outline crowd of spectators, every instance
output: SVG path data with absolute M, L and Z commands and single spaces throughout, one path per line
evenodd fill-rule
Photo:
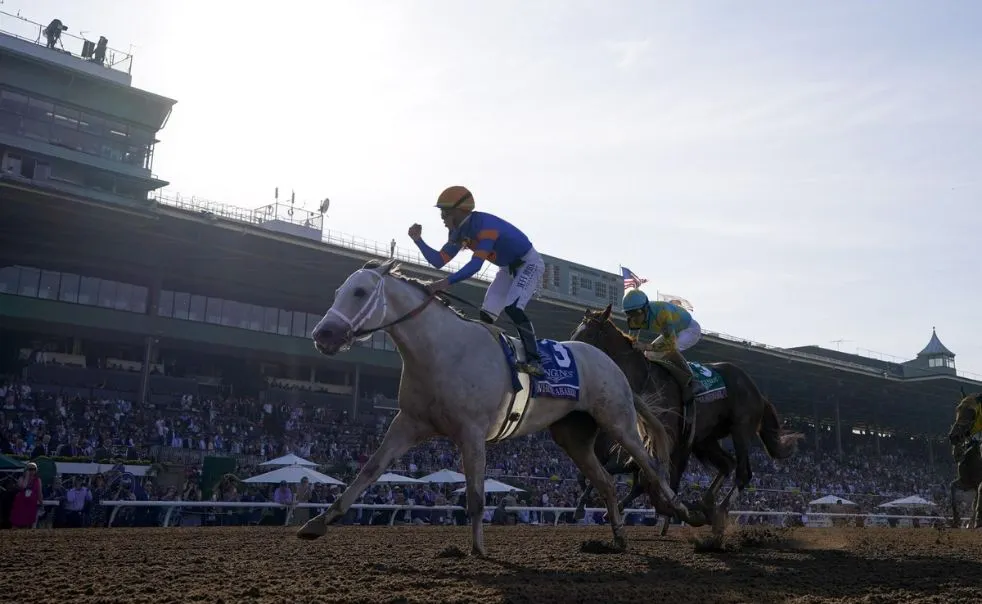
M 178 484 L 157 485 L 157 476 L 135 477 L 119 470 L 92 476 L 60 476 L 44 487 L 44 499 L 62 501 L 52 522 L 65 526 L 105 523 L 105 510 L 96 504 L 100 499 L 125 498 L 193 501 L 202 499 L 202 486 L 197 479 L 201 452 L 234 456 L 239 462 L 234 474 L 242 478 L 258 473 L 258 462 L 291 452 L 322 464 L 328 473 L 347 482 L 379 444 L 392 412 L 362 414 L 353 422 L 341 408 L 295 402 L 275 403 L 247 397 L 205 397 L 188 394 L 136 405 L 124 398 L 95 398 L 64 394 L 57 385 L 30 383 L 12 376 L 0 379 L 0 453 L 13 456 L 144 463 L 182 459 L 187 465 L 187 479 Z M 916 494 L 947 507 L 947 485 L 954 471 L 949 454 L 937 444 L 937 463 L 929 463 L 923 444 L 899 438 L 882 438 L 878 447 L 870 437 L 842 436 L 844 455 L 837 455 L 831 434 L 822 434 L 818 448 L 808 426 L 789 426 L 809 436 L 795 457 L 785 461 L 770 460 L 759 447 L 752 452 L 753 485 L 734 506 L 745 510 L 805 511 L 808 501 L 831 493 L 857 502 L 861 511 L 871 511 L 886 499 Z M 513 497 L 518 504 L 574 507 L 580 494 L 575 466 L 545 432 L 488 447 L 488 475 L 525 489 Z M 283 484 L 267 488 L 228 481 L 214 487 L 203 485 L 213 500 L 331 503 L 337 494 L 337 487 Z M 390 470 L 414 476 L 444 468 L 461 470 L 458 450 L 445 439 L 433 439 L 409 451 Z M 425 505 L 456 503 L 460 496 L 439 485 L 377 486 L 370 489 L 361 501 L 380 503 L 412 502 Z M 181 522 L 257 523 L 283 521 L 283 517 L 254 510 L 228 512 L 184 509 Z M 693 458 L 682 484 L 683 495 L 691 498 L 708 485 L 713 476 Z M 117 518 L 116 523 L 153 524 L 161 521 L 158 512 L 134 508 Z M 399 520 L 445 522 L 453 515 L 404 514 Z M 379 513 L 351 512 L 347 522 L 378 521 Z M 532 513 L 525 521 L 550 521 Z

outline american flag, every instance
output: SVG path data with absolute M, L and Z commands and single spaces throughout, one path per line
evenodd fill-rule
M 625 289 L 632 288 L 638 288 L 642 284 L 647 283 L 648 280 L 640 277 L 628 268 L 621 266 L 621 270 Z

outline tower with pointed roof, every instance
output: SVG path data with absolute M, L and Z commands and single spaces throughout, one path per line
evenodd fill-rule
M 937 336 L 936 329 L 932 326 L 932 335 L 926 346 L 917 354 L 916 358 L 903 363 L 905 376 L 910 378 L 937 375 L 957 375 L 954 360 L 955 354 L 946 347 Z

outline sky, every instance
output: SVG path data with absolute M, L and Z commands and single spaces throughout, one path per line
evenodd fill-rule
M 407 228 L 419 221 L 425 240 L 437 246 L 446 235 L 432 203 L 444 187 L 459 183 L 472 189 L 478 206 L 519 225 L 541 252 L 617 273 L 621 264 L 650 280 L 644 289 L 688 298 L 703 328 L 782 347 L 809 345 L 910 359 L 928 342 L 933 325 L 965 374 L 982 379 L 979 260 L 982 247 L 982 61 L 982 3 L 959 0 L 870 2 L 507 0 L 278 1 L 270 13 L 244 9 L 248 3 L 219 0 L 117 1 L 4 0 L 0 9 L 46 23 L 54 17 L 93 40 L 105 34 L 111 47 L 134 52 L 133 85 L 178 100 L 155 151 L 154 170 L 176 192 L 250 208 L 270 203 L 275 186 L 314 207 L 322 197 L 332 199 L 325 228 L 411 248 Z

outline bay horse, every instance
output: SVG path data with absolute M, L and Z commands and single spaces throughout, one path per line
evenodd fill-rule
M 952 453 L 957 465 L 957 478 L 950 483 L 950 491 L 952 510 L 952 528 L 959 528 L 961 523 L 958 506 L 957 495 L 959 491 L 970 491 L 974 493 L 972 512 L 971 528 L 982 528 L 982 451 L 979 443 L 972 438 L 982 427 L 982 393 L 967 394 L 962 389 L 962 398 L 956 407 L 956 418 L 949 432 L 949 440 L 952 446 Z
M 375 332 L 384 331 L 393 339 L 402 360 L 397 412 L 377 449 L 342 494 L 327 510 L 305 523 L 296 534 L 301 539 L 314 539 L 326 534 L 328 525 L 338 520 L 389 465 L 415 445 L 433 436 L 446 436 L 460 448 L 466 481 L 467 509 L 472 525 L 472 555 L 486 556 L 483 531 L 486 442 L 530 434 L 548 428 L 557 443 L 600 490 L 610 515 L 614 548 L 626 548 L 622 514 L 617 507 L 615 483 L 594 454 L 594 441 L 600 428 L 635 458 L 650 488 L 648 494 L 663 513 L 698 523 L 698 513 L 691 515 L 667 484 L 668 445 L 665 429 L 640 396 L 635 395 L 621 369 L 598 349 L 580 342 L 539 341 L 544 363 L 578 370 L 578 396 L 575 401 L 557 394 L 529 398 L 523 414 L 510 405 L 516 392 L 514 366 L 502 343 L 516 350 L 514 338 L 502 341 L 500 329 L 466 318 L 444 300 L 428 292 L 425 283 L 400 274 L 394 258 L 384 262 L 373 260 L 351 274 L 336 291 L 333 304 L 310 334 L 316 349 L 324 355 L 334 355 Z M 518 421 L 516 429 L 503 438 L 502 426 Z
M 570 339 L 591 344 L 603 351 L 624 371 L 635 393 L 654 397 L 661 411 L 659 415 L 672 442 L 670 487 L 677 492 L 691 452 L 702 464 L 716 468 L 717 473 L 702 500 L 702 506 L 712 514 L 714 530 L 721 531 L 735 490 L 742 493 L 752 479 L 749 451 L 753 437 L 759 437 L 770 458 L 781 460 L 792 457 L 803 434 L 783 433 L 778 415 L 772 403 L 764 397 L 750 376 L 736 365 L 725 362 L 705 364 L 721 376 L 726 387 L 726 396 L 709 402 L 692 402 L 693 414 L 686 411 L 684 384 L 689 375 L 667 362 L 652 362 L 634 348 L 635 339 L 618 328 L 611 318 L 611 308 L 609 304 L 603 311 L 587 311 Z M 638 474 L 630 457 L 602 433 L 595 443 L 595 452 L 610 474 L 632 473 L 634 477 L 631 491 L 619 505 L 622 510 L 644 491 L 644 477 Z M 737 483 L 718 510 L 716 503 L 717 493 L 735 467 Z M 591 489 L 582 475 L 579 482 L 585 487 L 573 517 L 581 518 Z M 731 436 L 736 455 L 735 459 L 718 441 Z M 664 536 L 670 522 L 667 518 L 662 530 Z M 692 418 L 693 424 L 686 427 L 686 417 Z

